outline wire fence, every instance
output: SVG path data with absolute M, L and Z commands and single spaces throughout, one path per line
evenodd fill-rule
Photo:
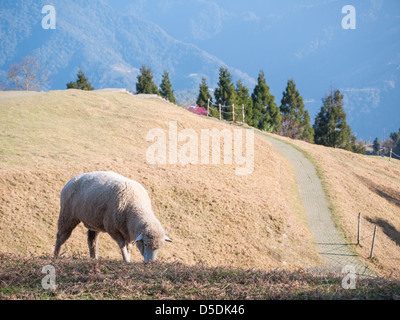
M 379 269 L 386 274 L 386 278 L 391 278 L 400 279 L 400 239 L 396 238 L 400 236 L 390 235 L 388 231 L 383 227 L 375 224 L 373 230 L 370 229 L 367 234 L 360 237 L 360 227 L 358 230 L 358 238 L 357 245 L 359 245 L 367 248 L 369 252 L 368 256 L 363 257 L 368 259 Z M 378 274 L 376 277 L 380 277 Z
M 397 154 L 392 151 L 391 150 L 391 155 L 397 157 L 399 159 L 400 159 L 400 155 Z
M 209 101 L 207 107 L 201 107 L 206 109 L 207 111 L 207 116 L 226 120 L 231 121 L 237 122 L 238 121 L 244 123 L 245 121 L 245 106 L 238 107 L 233 104 L 228 106 L 219 104 L 218 108 L 217 106 L 211 105 Z M 240 110 L 237 113 L 236 110 Z

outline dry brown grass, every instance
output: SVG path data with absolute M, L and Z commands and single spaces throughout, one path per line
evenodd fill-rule
M 263 138 L 255 136 L 255 171 L 249 176 L 236 176 L 234 165 L 149 165 L 144 154 L 152 143 L 144 140 L 149 129 L 160 128 L 168 132 L 168 121 L 178 121 L 178 129 L 193 128 L 200 135 L 200 129 L 223 128 L 233 128 L 231 126 L 202 118 L 173 105 L 157 100 L 140 99 L 123 93 L 97 92 L 86 92 L 70 90 L 0 99 L 0 251 L 30 256 L 51 255 L 54 247 L 59 205 L 59 193 L 66 182 L 77 173 L 99 170 L 112 170 L 138 181 L 143 184 L 150 194 L 155 212 L 174 242 L 166 244 L 159 254 L 160 262 L 191 265 L 202 263 L 209 267 L 222 266 L 268 269 L 278 267 L 292 268 L 317 266 L 319 259 L 309 231 L 305 226 L 303 210 L 299 203 L 292 170 L 285 159 Z M 88 256 L 85 228 L 81 225 L 72 234 L 66 245 L 64 256 Z M 100 256 L 121 259 L 118 247 L 107 234 L 100 237 Z M 139 252 L 134 248 L 134 261 L 140 261 Z
M 344 233 L 350 243 L 357 243 L 357 235 L 358 213 L 362 214 L 361 233 L 361 246 L 355 246 L 356 251 L 365 262 L 370 264 L 382 275 L 400 278 L 400 161 L 393 159 L 390 164 L 388 158 L 370 156 L 355 154 L 344 150 L 325 147 L 285 138 L 280 138 L 291 143 L 305 151 L 309 154 L 317 166 L 333 209 L 335 222 Z M 378 226 L 373 258 L 369 259 L 374 225 Z
M 101 259 L 95 261 L 88 258 L 70 258 L 54 259 L 46 257 L 25 258 L 17 255 L 0 254 L 0 300 L 93 300 L 132 300 L 272 300 L 319 300 L 354 299 L 358 300 L 371 299 L 400 300 L 400 284 L 399 280 L 375 279 L 357 279 L 355 289 L 347 290 L 342 287 L 342 276 L 330 274 L 316 275 L 302 269 L 292 271 L 275 269 L 267 271 L 263 270 L 226 267 L 209 267 L 200 264 L 191 266 L 177 262 L 136 263 L 126 264 L 120 261 Z M 48 265 L 54 266 L 56 290 L 47 290 L 42 288 L 41 281 L 46 276 L 41 269 Z M 255 307 L 246 306 L 246 315 Z M 142 312 L 147 310 L 140 304 Z

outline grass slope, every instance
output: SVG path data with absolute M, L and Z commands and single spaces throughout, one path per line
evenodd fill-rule
M 236 165 L 150 165 L 146 160 L 146 150 L 154 143 L 145 140 L 150 129 L 159 128 L 168 133 L 169 121 L 178 121 L 178 130 L 191 127 L 200 135 L 201 129 L 233 129 L 229 125 L 207 120 L 168 103 L 155 99 L 142 99 L 123 93 L 68 90 L 28 95 L 4 92 L 0 96 L 0 251 L 28 256 L 51 256 L 54 246 L 59 207 L 59 193 L 69 179 L 79 173 L 98 170 L 112 170 L 138 181 L 148 190 L 155 213 L 174 242 L 166 244 L 159 254 L 160 261 L 167 263 L 182 263 L 186 265 L 203 264 L 210 267 L 223 266 L 268 269 L 279 267 L 290 269 L 316 266 L 319 260 L 313 241 L 304 221 L 303 210 L 298 200 L 293 173 L 286 160 L 261 137 L 255 137 L 255 171 L 249 176 L 235 176 Z M 66 244 L 64 256 L 87 257 L 86 229 L 81 225 L 75 230 Z M 101 234 L 99 248 L 101 257 L 120 260 L 121 256 L 116 244 L 107 234 Z M 134 248 L 134 261 L 141 261 L 138 250 Z
M 13 300 L 17 299 L 68 300 L 72 299 L 87 300 L 98 299 L 113 300 L 118 299 L 163 300 L 167 299 L 220 300 L 296 299 L 300 300 L 319 299 L 400 299 L 400 282 L 395 280 L 375 279 L 356 279 L 355 289 L 343 289 L 341 276 L 335 275 L 314 275 L 303 269 L 293 271 L 276 269 L 269 271 L 221 267 L 209 267 L 202 265 L 189 266 L 178 262 L 169 263 L 159 262 L 146 264 L 138 263 L 124 264 L 119 261 L 105 260 L 94 261 L 87 258 L 76 259 L 66 258 L 56 260 L 44 257 L 24 258 L 16 255 L 0 254 L 0 300 Z M 43 289 L 41 283 L 46 274 L 42 273 L 42 267 L 52 265 L 55 269 L 55 291 Z

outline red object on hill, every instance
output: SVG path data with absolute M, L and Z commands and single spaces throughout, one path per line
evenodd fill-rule
M 203 107 L 201 107 L 197 105 L 196 106 L 192 106 L 189 108 L 189 112 L 190 111 L 196 114 L 201 115 L 207 115 L 207 109 Z

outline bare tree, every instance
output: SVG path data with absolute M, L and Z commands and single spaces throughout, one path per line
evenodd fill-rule
M 40 91 L 42 87 L 46 85 L 49 77 L 49 73 L 41 66 L 37 58 L 33 56 L 27 56 L 18 64 L 14 64 L 10 65 L 7 77 L 12 86 L 18 90 L 33 91 Z

